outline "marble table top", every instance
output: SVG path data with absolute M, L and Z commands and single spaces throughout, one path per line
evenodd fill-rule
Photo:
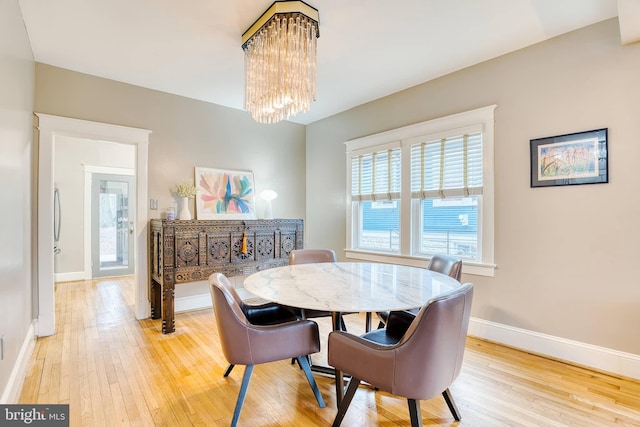
M 244 287 L 250 292 L 264 299 L 286 305 L 300 308 L 341 312 L 368 312 L 409 309 L 421 306 L 433 297 L 459 286 L 459 282 L 449 276 L 421 268 L 379 263 L 341 263 L 330 263 L 300 264 L 269 269 L 252 274 L 244 280 Z

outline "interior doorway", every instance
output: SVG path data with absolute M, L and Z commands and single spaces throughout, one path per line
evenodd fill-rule
M 148 155 L 149 130 L 100 123 L 36 113 L 39 138 L 38 151 L 37 248 L 37 288 L 34 294 L 37 315 L 36 332 L 38 336 L 54 335 L 55 331 L 54 253 L 54 158 L 56 138 L 62 136 L 84 138 L 89 145 L 93 141 L 106 141 L 132 145 L 135 149 L 135 217 L 132 236 L 135 250 L 134 269 L 136 280 L 135 305 L 135 316 L 139 319 L 149 317 L 147 257 L 147 231 L 148 213 L 147 209 Z
M 54 282 L 64 282 L 93 279 L 93 260 L 96 259 L 95 244 L 102 245 L 102 241 L 92 228 L 96 215 L 92 215 L 92 200 L 98 201 L 100 188 L 94 198 L 91 187 L 101 182 L 92 180 L 93 174 L 124 175 L 124 180 L 135 180 L 136 160 L 136 153 L 134 145 L 61 135 L 57 135 L 55 140 L 54 159 L 54 179 L 59 201 L 54 214 L 58 213 L 56 249 L 54 259 Z M 120 214 L 112 224 L 107 218 L 103 218 L 105 245 L 108 245 L 113 237 L 121 243 L 133 244 L 135 240 L 121 235 L 115 236 L 109 227 L 119 222 L 121 231 L 124 227 L 122 223 L 123 213 L 133 222 L 135 218 L 135 194 L 134 181 L 126 184 L 125 194 L 132 196 L 130 200 L 119 201 L 116 197 L 115 202 L 126 203 L 130 212 L 122 211 L 122 207 L 117 208 Z M 131 258 L 123 261 L 133 268 L 135 249 L 135 247 L 119 249 Z M 102 183 L 102 191 L 110 191 L 112 185 L 117 187 L 112 190 L 122 192 L 121 184 Z M 113 271 L 111 275 L 134 274 L 133 269 L 126 273 Z M 130 222 L 128 229 L 135 228 Z M 118 248 L 115 243 L 111 248 Z M 110 212 L 116 214 L 115 209 Z

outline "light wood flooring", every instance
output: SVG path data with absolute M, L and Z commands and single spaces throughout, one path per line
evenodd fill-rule
M 227 364 L 220 349 L 215 320 L 211 309 L 177 314 L 175 334 L 162 335 L 160 320 L 135 321 L 133 313 L 133 278 L 126 278 L 60 283 L 56 290 L 57 335 L 38 339 L 20 399 L 21 403 L 70 404 L 71 426 L 229 426 L 244 367 L 237 367 L 227 379 L 222 376 Z M 454 426 L 640 426 L 640 382 L 615 377 L 536 356 L 469 337 L 462 372 L 451 389 L 462 415 L 462 422 L 455 423 L 441 396 L 422 402 L 423 425 Z M 319 409 L 301 370 L 287 361 L 256 366 L 239 426 L 329 426 L 336 413 L 333 378 L 315 375 L 328 407 Z M 409 416 L 405 400 L 361 385 L 344 420 L 343 426 L 408 426 Z M 364 315 L 350 315 L 345 317 L 350 333 L 364 333 Z M 329 319 L 319 319 L 324 348 L 330 327 Z M 326 354 L 313 356 L 316 363 L 326 362 Z

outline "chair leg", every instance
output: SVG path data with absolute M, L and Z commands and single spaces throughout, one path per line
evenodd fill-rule
M 422 427 L 422 418 L 420 408 L 420 401 L 415 399 L 408 399 L 408 404 L 410 416 L 411 424 L 412 427 Z
M 254 367 L 254 365 L 246 365 L 241 386 L 238 396 L 231 425 L 231 427 L 236 427 L 245 398 Z
M 372 325 L 372 313 L 370 312 L 366 312 L 365 317 L 365 332 L 367 333 L 371 331 Z
M 234 364 L 230 364 L 226 370 L 223 375 L 223 377 L 228 377 L 229 375 L 233 369 L 235 365 Z
M 309 362 L 306 356 L 302 356 L 297 358 L 299 364 L 304 372 L 309 383 L 315 396 L 320 408 L 325 408 L 326 406 L 310 368 Z
M 453 416 L 456 421 L 460 421 L 461 420 L 461 416 L 459 411 L 456 405 L 452 395 L 449 389 L 447 388 L 446 390 L 442 392 L 442 395 L 446 402 Z
M 306 357 L 308 361 L 310 366 L 313 366 L 313 364 L 312 360 L 311 355 L 308 355 L 304 357 Z M 291 359 L 291 363 L 292 365 L 296 364 L 297 360 L 298 359 L 294 357 L 292 358 Z M 302 368 L 298 363 L 298 365 L 302 370 Z
M 361 381 L 353 376 L 348 384 L 347 389 L 342 399 L 339 403 L 338 412 L 331 427 L 339 427 L 341 424 L 345 416 L 349 406 L 359 385 Z
M 341 326 L 341 330 L 344 332 L 348 332 L 347 329 L 346 322 L 345 324 L 344 319 L 342 315 L 340 315 L 341 320 L 340 322 Z
M 336 398 L 336 406 L 339 407 L 342 400 L 344 396 L 344 377 L 342 371 L 338 370 L 339 369 L 334 369 L 335 386 Z
M 341 312 L 332 312 L 332 327 L 334 331 L 340 331 L 347 332 L 347 328 L 345 323 L 344 322 L 343 317 Z

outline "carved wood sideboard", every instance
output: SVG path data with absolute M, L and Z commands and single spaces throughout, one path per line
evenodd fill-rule
M 167 220 L 155 219 L 150 221 L 150 287 L 149 291 L 152 319 L 162 318 L 162 333 L 170 333 L 175 330 L 174 311 L 174 292 L 176 284 L 205 280 L 214 272 L 220 272 L 228 276 L 246 275 L 265 269 L 287 265 L 289 253 L 293 250 L 303 248 L 303 219 L 247 220 Z

